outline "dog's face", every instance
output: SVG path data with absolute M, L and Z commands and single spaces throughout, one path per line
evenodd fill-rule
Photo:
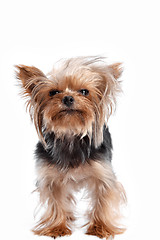
M 120 89 L 120 85 L 117 80 L 121 74 L 122 70 L 119 63 L 107 66 L 107 65 L 103 63 L 101 58 L 81 58 L 70 59 L 62 63 L 61 67 L 52 71 L 47 78 L 38 68 L 21 65 L 16 67 L 18 68 L 17 77 L 22 81 L 23 92 L 29 99 L 28 104 L 31 116 L 34 120 L 36 128 L 41 140 L 44 142 L 44 133 L 49 132 L 54 132 L 57 138 L 61 138 L 65 136 L 70 137 L 77 135 L 84 136 L 88 135 L 91 140 L 92 138 L 97 147 L 102 141 L 102 134 L 103 128 L 106 118 L 110 116 L 112 109 L 115 104 L 115 98 L 117 93 Z

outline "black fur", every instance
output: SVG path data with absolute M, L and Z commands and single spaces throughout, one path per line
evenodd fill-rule
M 111 161 L 112 157 L 112 143 L 111 136 L 109 132 L 108 128 L 104 127 L 103 134 L 103 143 L 97 148 L 94 147 L 93 142 L 90 145 L 89 138 L 86 136 L 82 138 L 82 139 L 78 136 L 71 140 L 64 138 L 63 140 L 59 139 L 55 140 L 55 136 L 54 133 L 47 134 L 45 138 L 45 140 L 47 144 L 47 149 L 45 149 L 42 143 L 38 142 L 35 153 L 38 162 L 39 161 L 45 161 L 49 163 L 50 164 L 54 164 L 60 169 L 74 168 L 79 166 L 80 164 L 84 164 L 84 163 L 96 160 Z

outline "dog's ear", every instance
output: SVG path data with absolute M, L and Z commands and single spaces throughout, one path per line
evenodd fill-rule
M 17 79 L 19 79 L 20 80 L 22 84 L 22 88 L 23 88 L 25 93 L 29 95 L 33 92 L 32 91 L 38 82 L 42 80 L 43 78 L 47 78 L 46 77 L 42 71 L 37 68 L 33 66 L 17 65 L 15 66 L 16 68 L 17 69 L 16 74 Z
M 111 74 L 112 74 L 115 79 L 119 79 L 117 78 L 121 77 L 121 75 L 123 71 L 122 63 L 118 63 L 120 62 L 116 63 L 115 63 L 111 65 L 109 65 L 109 69 Z
M 119 81 L 119 79 L 123 71 L 122 64 L 120 63 L 113 63 L 115 64 L 103 66 L 102 70 L 103 71 L 99 72 L 102 78 L 101 77 L 102 81 L 101 84 L 99 88 L 100 91 L 102 96 L 101 97 L 103 104 L 104 102 L 104 107 L 103 111 L 105 112 L 107 109 L 107 118 L 111 115 L 116 106 L 116 100 L 117 96 L 121 91 L 121 81 Z

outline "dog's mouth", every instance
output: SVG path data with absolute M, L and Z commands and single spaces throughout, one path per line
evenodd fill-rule
M 63 109 L 65 110 L 61 110 L 59 113 L 59 114 L 63 113 L 68 114 L 72 114 L 77 113 L 82 114 L 82 111 L 81 110 L 71 109 Z
M 82 120 L 83 116 L 83 111 L 81 110 L 73 109 L 69 108 L 67 109 L 67 108 L 60 111 L 54 116 L 52 117 L 52 121 L 56 120 L 57 119 L 61 119 L 65 117 L 66 116 L 70 117 L 76 115 L 78 115 Z

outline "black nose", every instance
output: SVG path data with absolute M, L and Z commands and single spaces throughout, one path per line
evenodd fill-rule
M 74 100 L 75 99 L 71 96 L 65 96 L 62 100 L 63 103 L 68 107 L 69 107 L 73 104 Z

